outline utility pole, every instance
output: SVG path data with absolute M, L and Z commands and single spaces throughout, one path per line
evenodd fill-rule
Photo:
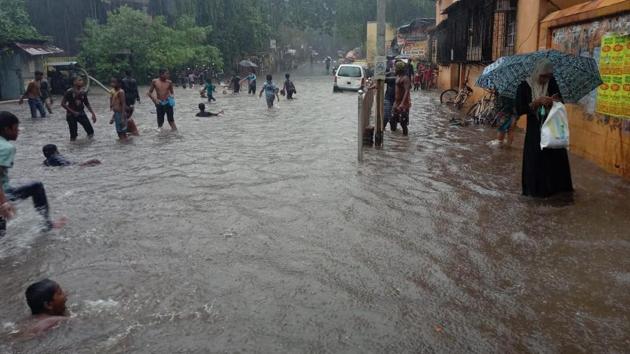
M 386 10 L 386 0 L 377 0 L 377 54 L 375 58 L 374 69 L 375 67 L 375 78 L 377 81 L 377 86 L 376 98 L 377 102 L 376 107 L 375 138 L 375 146 L 378 148 L 382 148 L 383 144 L 383 131 L 384 109 L 384 86 L 386 62 L 385 52 L 386 22 L 385 24 Z

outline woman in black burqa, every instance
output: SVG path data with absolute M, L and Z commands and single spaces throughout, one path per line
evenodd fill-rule
M 548 197 L 558 193 L 569 192 L 573 190 L 568 154 L 566 149 L 541 149 L 540 145 L 541 135 L 541 127 L 554 101 L 562 101 L 558 85 L 553 76 L 553 64 L 547 59 L 542 59 L 537 64 L 530 77 L 521 83 L 517 89 L 516 102 L 517 111 L 519 115 L 527 114 L 527 124 L 524 148 L 522 176 L 522 192 L 524 196 L 541 197 Z

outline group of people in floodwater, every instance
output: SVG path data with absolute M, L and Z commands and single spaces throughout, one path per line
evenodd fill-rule
M 50 209 L 44 185 L 39 181 L 16 187 L 11 184 L 9 178 L 9 171 L 13 166 L 17 148 L 10 142 L 18 140 L 20 121 L 16 115 L 7 111 L 0 111 L 0 179 L 2 183 L 0 190 L 0 239 L 6 235 L 7 221 L 13 218 L 16 212 L 13 202 L 31 198 L 37 211 L 43 219 L 42 228 L 44 232 L 63 227 L 67 221 L 64 217 L 53 221 L 50 215 Z M 60 321 L 66 318 L 65 295 L 58 283 L 45 279 L 29 286 L 26 291 L 26 299 L 35 321 L 27 332 L 37 334 L 55 326 Z M 133 119 L 134 107 L 141 102 L 137 81 L 132 76 L 129 71 L 123 78 L 113 77 L 110 82 L 111 87 L 109 102 L 112 115 L 109 123 L 113 125 L 120 140 L 126 140 L 129 135 L 139 135 L 137 127 Z M 79 124 L 83 129 L 89 139 L 95 135 L 93 124 L 97 122 L 97 116 L 90 103 L 84 80 L 80 75 L 72 79 L 72 87 L 67 90 L 63 96 L 61 106 L 65 111 L 71 141 L 77 140 Z M 168 69 L 161 69 L 157 78 L 152 80 L 147 95 L 155 105 L 158 129 L 162 129 L 166 120 L 172 131 L 176 131 L 174 85 L 170 78 Z M 43 73 L 38 71 L 34 73 L 34 79 L 28 85 L 19 103 L 28 102 L 32 118 L 45 117 L 52 112 L 52 99 L 48 83 L 43 77 Z M 271 75 L 267 75 L 259 96 L 265 95 L 268 108 L 272 108 L 280 93 L 290 100 L 297 92 L 288 72 L 282 89 L 275 85 Z M 100 164 L 100 160 L 94 159 L 78 163 L 70 160 L 62 155 L 55 144 L 47 144 L 41 149 L 44 157 L 43 165 L 51 167 L 75 165 L 84 166 L 92 166 Z M 214 94 L 217 88 L 209 76 L 199 94 L 210 102 L 216 101 Z M 256 94 L 256 76 L 253 70 L 246 79 L 250 94 Z M 222 115 L 223 111 L 216 113 L 208 112 L 204 103 L 200 103 L 197 117 L 206 117 Z M 238 89 L 235 85 L 232 92 L 237 93 L 243 81 L 238 81 Z
M 389 123 L 391 131 L 396 131 L 399 123 L 404 136 L 408 135 L 409 116 L 411 107 L 411 92 L 413 85 L 414 69 L 411 61 L 407 62 L 400 60 L 389 63 L 385 78 L 386 89 L 384 97 L 384 130 Z
M 542 107 L 550 108 L 554 101 L 563 101 L 558 86 L 553 76 L 553 65 L 546 59 L 537 64 L 530 78 L 521 83 L 511 111 L 515 116 L 526 115 L 528 119 L 525 140 L 522 177 L 523 195 L 537 197 L 548 197 L 555 194 L 573 191 L 567 149 L 540 149 L 540 129 L 545 117 L 540 114 Z M 8 170 L 13 167 L 16 149 L 11 142 L 18 138 L 20 120 L 12 113 L 4 111 L 0 113 L 0 177 L 2 184 L 0 191 L 0 238 L 6 234 L 6 221 L 15 216 L 15 209 L 11 202 L 32 197 L 35 207 L 42 217 L 44 232 L 65 225 L 65 219 L 52 220 L 44 186 L 40 181 L 17 187 L 10 185 Z M 29 285 L 25 293 L 26 300 L 33 316 L 26 332 L 36 335 L 52 328 L 67 318 L 66 296 L 60 285 L 48 278 Z M 396 130 L 396 124 L 400 123 L 406 135 L 411 105 L 410 93 L 412 85 L 407 63 L 397 62 L 386 78 L 387 90 L 385 97 L 386 121 L 392 130 Z M 137 84 L 128 72 L 124 79 L 112 79 L 111 107 L 113 114 L 110 123 L 114 124 L 121 139 L 126 135 L 134 105 L 140 102 Z M 90 113 L 92 122 L 96 122 L 96 115 L 91 107 L 81 78 L 75 78 L 73 87 L 66 92 L 61 105 L 65 109 L 71 140 L 77 139 L 77 125 L 82 125 L 89 137 L 94 133 L 85 109 Z M 174 115 L 175 104 L 173 83 L 169 79 L 168 70 L 159 70 L 159 77 L 153 80 L 147 94 L 156 106 L 158 127 L 162 127 L 166 118 L 172 130 L 176 130 Z M 65 166 L 75 164 L 83 166 L 97 165 L 101 161 L 91 160 L 79 164 L 65 158 L 52 143 L 42 148 L 46 166 Z M 28 99 L 33 116 L 38 112 L 45 116 L 44 107 L 41 103 L 41 73 L 37 72 L 34 81 L 29 84 L 23 99 Z M 273 83 L 271 75 L 267 75 L 266 80 L 258 96 L 266 95 L 267 106 L 271 107 L 278 96 L 278 87 Z M 206 94 L 209 102 L 213 101 L 214 85 L 209 80 L 201 92 Z M 282 90 L 286 94 L 296 92 L 288 74 Z M 205 104 L 200 104 L 198 116 L 205 117 L 218 114 L 205 111 Z M 255 85 L 256 77 L 254 71 L 247 79 L 250 90 Z
M 13 165 L 15 154 L 15 147 L 9 142 L 17 140 L 19 132 L 19 120 L 14 114 L 5 111 L 0 113 L 0 176 L 3 186 L 0 196 L 0 237 L 4 235 L 6 228 L 6 220 L 11 218 L 15 211 L 10 202 L 20 199 L 33 198 L 36 208 L 43 216 L 45 223 L 45 229 L 49 230 L 64 223 L 50 221 L 48 203 L 43 185 L 39 182 L 15 188 L 9 184 L 8 171 Z M 134 107 L 141 102 L 137 83 L 128 70 L 123 78 L 115 77 L 111 78 L 110 105 L 112 116 L 109 123 L 113 125 L 120 140 L 126 140 L 129 134 L 139 135 L 137 127 L 133 119 Z M 94 137 L 94 129 L 91 123 L 96 123 L 97 117 L 90 103 L 84 80 L 80 75 L 73 79 L 73 86 L 66 91 L 60 104 L 65 111 L 71 142 L 78 138 L 78 125 L 83 128 L 88 138 Z M 155 105 L 158 129 L 162 129 L 166 119 L 172 131 L 177 131 L 174 110 L 175 106 L 174 85 L 170 79 L 168 70 L 160 69 L 158 78 L 152 80 L 147 95 Z M 23 104 L 24 100 L 28 101 L 32 118 L 37 118 L 38 113 L 43 119 L 47 113 L 53 113 L 48 86 L 42 72 L 38 71 L 34 73 L 35 78 L 29 83 L 19 103 Z M 267 75 L 266 80 L 260 92 L 260 96 L 265 95 L 268 108 L 272 108 L 275 100 L 279 98 L 279 91 L 290 100 L 297 91 L 287 72 L 283 88 L 279 89 L 274 83 L 271 75 Z M 46 166 L 61 166 L 72 164 L 60 155 L 54 144 L 48 144 L 43 149 Z M 213 95 L 217 88 L 209 77 L 200 94 L 206 97 L 210 103 L 216 100 Z M 201 117 L 219 116 L 225 112 L 212 113 L 205 110 L 206 106 L 202 103 L 196 116 Z M 251 75 L 246 78 L 251 94 L 256 93 L 256 76 L 253 70 Z M 98 160 L 92 160 L 82 165 L 96 165 Z M 235 86 L 234 92 L 239 93 Z
M 272 75 L 268 74 L 259 95 L 260 98 L 264 93 L 268 108 L 272 108 L 276 99 L 279 100 L 279 95 L 285 96 L 289 100 L 293 100 L 293 95 L 297 94 L 297 91 L 289 73 L 286 73 L 284 82 L 282 88 L 278 87 L 273 81 Z M 230 81 L 230 88 L 234 94 L 240 93 L 241 86 L 247 82 L 248 94 L 255 95 L 257 91 L 257 79 L 256 72 L 253 68 L 250 73 L 245 78 L 241 79 L 238 75 L 234 75 Z M 209 95 L 208 97 L 209 101 L 211 99 Z
M 519 116 L 526 116 L 527 120 L 522 167 L 522 195 L 527 196 L 544 198 L 559 194 L 565 195 L 573 191 L 573 186 L 567 148 L 548 148 L 540 149 L 541 129 L 554 102 L 564 102 L 559 87 L 553 75 L 553 63 L 547 59 L 543 59 L 538 62 L 528 79 L 520 83 L 515 99 L 500 97 L 499 111 L 502 121 L 498 129 L 498 140 L 502 145 L 507 136 L 507 146 L 512 143 L 514 131 Z M 387 86 L 384 101 L 384 128 L 389 124 L 392 131 L 396 131 L 398 123 L 402 128 L 404 136 L 408 134 L 409 114 L 411 106 L 410 93 L 414 76 L 411 63 L 400 60 L 392 63 L 386 74 L 385 82 Z

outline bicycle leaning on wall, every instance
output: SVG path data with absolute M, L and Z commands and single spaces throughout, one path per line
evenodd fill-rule
M 468 79 L 467 79 L 459 90 L 453 89 L 448 89 L 442 92 L 440 96 L 440 103 L 452 106 L 459 110 L 463 107 L 472 93 L 473 92 L 472 88 L 468 84 Z
M 476 124 L 488 125 L 494 127 L 498 125 L 500 118 L 497 114 L 497 96 L 495 90 L 486 90 L 486 94 L 469 109 L 465 117 L 465 124 L 472 122 Z

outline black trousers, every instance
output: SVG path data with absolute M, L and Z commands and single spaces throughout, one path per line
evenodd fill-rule
M 17 188 L 11 188 L 6 191 L 7 200 L 14 201 L 32 198 L 35 209 L 41 214 L 45 221 L 47 230 L 48 229 L 52 228 L 52 223 L 49 218 L 49 208 L 45 188 L 41 182 L 33 182 Z M 6 232 L 6 220 L 0 216 L 0 237 L 4 236 Z
M 69 115 L 67 117 L 67 121 L 70 133 L 71 140 L 76 140 L 78 133 L 78 124 L 80 124 L 84 129 L 87 135 L 90 137 L 94 135 L 94 131 L 89 119 L 85 113 L 81 113 L 79 116 Z
M 167 119 L 169 123 L 173 123 L 174 121 L 174 109 L 172 106 L 168 105 L 164 105 L 158 104 L 156 107 L 157 117 L 158 127 L 160 128 L 163 126 L 164 122 L 165 114 L 167 117 Z

